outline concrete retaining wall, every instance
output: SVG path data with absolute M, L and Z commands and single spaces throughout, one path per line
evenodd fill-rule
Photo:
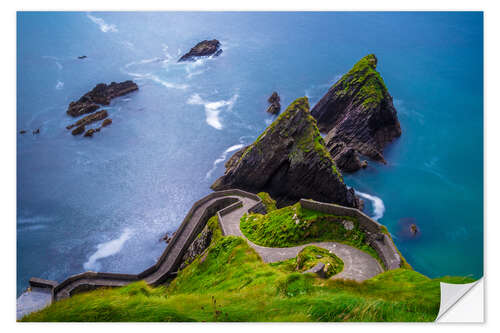
M 55 281 L 51 281 L 35 278 L 30 279 L 30 283 L 34 286 L 41 285 L 45 288 L 52 289 L 53 300 L 71 296 L 72 293 L 81 290 L 90 290 L 99 287 L 108 287 L 119 286 L 136 281 L 146 279 L 152 276 L 156 276 L 151 284 L 155 285 L 163 282 L 170 277 L 176 275 L 176 271 L 181 263 L 183 255 L 191 243 L 197 235 L 205 226 L 209 218 L 220 212 L 225 213 L 238 208 L 242 206 L 242 202 L 236 197 L 247 197 L 260 202 L 260 198 L 255 194 L 236 189 L 231 189 L 223 191 L 213 192 L 194 203 L 156 264 L 147 269 L 139 274 L 123 274 L 92 272 L 86 272 L 71 276 L 59 284 Z M 176 256 L 173 260 L 173 264 L 162 272 L 162 266 L 172 254 L 174 248 L 179 249 L 180 246 L 180 251 L 176 251 Z M 198 209 L 205 204 L 213 199 L 219 199 L 214 202 L 203 210 L 197 219 L 193 220 L 193 216 Z M 69 286 L 75 282 L 75 286 Z M 179 239 L 183 235 L 182 241 Z M 63 290 L 66 288 L 72 290 Z
M 334 204 L 318 202 L 313 200 L 301 199 L 300 203 L 303 208 L 319 211 L 324 213 L 342 216 L 348 216 L 356 218 L 359 224 L 360 229 L 367 234 L 371 247 L 373 247 L 383 262 L 387 270 L 395 269 L 401 267 L 401 259 L 391 238 L 382 232 L 382 225 L 357 209 L 341 206 Z
M 168 277 L 175 276 L 184 254 L 194 239 L 205 226 L 209 218 L 217 214 L 219 218 L 224 215 L 244 205 L 237 197 L 245 197 L 253 200 L 257 203 L 248 210 L 252 212 L 266 213 L 266 208 L 260 198 L 255 194 L 237 189 L 232 189 L 211 193 L 194 203 L 160 258 L 157 263 L 139 274 L 125 274 L 90 272 L 86 272 L 72 276 L 60 283 L 36 278 L 30 279 L 30 285 L 52 289 L 53 300 L 70 296 L 74 291 L 92 289 L 100 286 L 111 287 L 121 286 L 136 281 L 145 279 L 149 283 L 154 285 L 164 282 Z M 299 201 L 303 207 L 337 215 L 350 216 L 357 218 L 361 229 L 369 234 L 369 238 L 372 246 L 377 252 L 384 263 L 387 269 L 393 269 L 401 266 L 401 260 L 392 241 L 388 236 L 381 233 L 381 225 L 356 209 L 303 199 Z M 215 200 L 201 212 L 196 211 L 210 200 Z M 169 259 L 173 262 L 169 267 L 165 262 Z M 170 257 L 175 254 L 175 259 Z M 197 217 L 193 219 L 195 212 Z M 181 250 L 173 252 L 174 249 Z

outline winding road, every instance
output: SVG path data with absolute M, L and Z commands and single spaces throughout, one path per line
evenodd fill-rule
M 35 288 L 44 288 L 49 290 L 53 302 L 71 296 L 75 293 L 100 287 L 120 287 L 139 280 L 144 280 L 151 285 L 157 285 L 176 275 L 184 254 L 194 239 L 204 227 L 209 218 L 217 214 L 224 235 L 233 235 L 245 238 L 250 246 L 254 248 L 265 263 L 274 262 L 296 257 L 303 248 L 309 245 L 315 245 L 331 251 L 344 262 L 344 270 L 330 278 L 335 279 L 349 279 L 359 281 L 363 281 L 383 272 L 382 266 L 372 256 L 351 246 L 335 242 L 315 242 L 293 247 L 281 248 L 272 248 L 259 246 L 247 239 L 240 230 L 240 219 L 245 213 L 262 211 L 264 206 L 260 198 L 255 194 L 236 189 L 213 192 L 196 202 L 189 211 L 170 242 L 156 264 L 139 274 L 129 274 L 86 272 L 72 276 L 61 282 L 45 280 L 37 278 L 30 278 L 30 287 Z M 47 303 L 40 301 L 38 307 L 33 305 L 28 293 L 23 294 L 31 309 L 36 310 L 43 308 Z M 18 300 L 18 310 L 20 305 Z
M 225 214 L 220 214 L 220 224 L 224 235 L 230 235 L 239 236 L 245 238 L 250 246 L 260 255 L 263 261 L 267 263 L 280 261 L 296 257 L 303 248 L 312 245 L 327 249 L 332 252 L 344 262 L 344 270 L 330 278 L 334 279 L 346 279 L 355 280 L 361 282 L 383 272 L 383 270 L 378 261 L 368 254 L 358 249 L 351 246 L 335 242 L 314 242 L 294 247 L 278 248 L 263 247 L 256 244 L 247 239 L 242 233 L 240 229 L 240 219 L 251 207 L 255 206 L 258 202 L 250 198 L 240 198 L 243 204 L 242 206 Z

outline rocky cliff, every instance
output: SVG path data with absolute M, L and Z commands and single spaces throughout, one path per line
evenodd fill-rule
M 316 105 L 312 108 L 311 115 L 317 119 L 319 131 L 327 133 L 325 139 L 327 148 L 341 170 L 346 171 L 355 171 L 362 167 L 366 166 L 366 162 L 361 162 L 359 155 L 363 155 L 380 162 L 386 163 L 382 153 L 385 146 L 390 142 L 401 135 L 401 130 L 396 110 L 393 105 L 392 98 L 387 89 L 382 78 L 376 69 L 377 59 L 375 55 L 370 54 L 358 61 L 351 70 L 335 83 Z
M 296 100 L 261 134 L 254 143 L 235 153 L 226 164 L 226 171 L 224 175 L 215 181 L 211 188 L 215 190 L 222 190 L 232 188 L 238 188 L 256 193 L 263 191 L 267 192 L 278 201 L 279 207 L 303 198 L 311 198 L 319 201 L 332 202 L 351 207 L 359 207 L 360 203 L 353 190 L 348 188 L 344 183 L 342 177 L 330 155 L 324 146 L 324 142 L 317 128 L 315 119 L 310 115 L 308 98 L 304 97 Z

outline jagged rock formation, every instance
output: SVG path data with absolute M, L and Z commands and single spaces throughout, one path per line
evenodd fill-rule
M 182 56 L 177 62 L 189 61 L 193 61 L 197 59 L 195 58 L 214 55 L 214 57 L 219 55 L 222 53 L 222 49 L 220 49 L 220 42 L 215 39 L 211 40 L 206 40 L 202 41 L 197 44 L 187 53 Z
M 269 101 L 270 105 L 267 110 L 268 113 L 275 114 L 279 113 L 281 108 L 280 102 L 280 98 L 277 92 L 273 92 L 271 96 L 268 99 L 268 103 Z
M 377 59 L 374 54 L 370 54 L 358 61 L 351 70 L 335 83 L 311 111 L 312 116 L 316 118 L 321 132 L 327 132 L 325 139 L 327 148 L 341 170 L 350 172 L 355 171 L 366 165 L 366 161 L 361 162 L 359 156 L 361 154 L 379 162 L 386 163 L 382 153 L 385 146 L 394 139 L 401 135 L 401 130 L 396 110 L 393 105 L 392 98 L 388 91 L 380 74 L 376 71 Z
M 205 251 L 209 246 L 211 242 L 213 235 L 213 229 L 207 224 L 200 233 L 193 241 L 188 248 L 183 256 L 182 261 L 179 267 L 179 271 L 183 269 L 191 263 L 194 259 Z
M 96 111 L 101 105 L 109 105 L 111 99 L 127 94 L 134 91 L 138 90 L 137 84 L 130 80 L 119 83 L 113 82 L 109 85 L 102 83 L 99 84 L 83 96 L 77 101 L 71 102 L 67 110 L 67 114 L 71 116 L 76 117 Z
M 301 198 L 310 198 L 327 202 L 332 202 L 351 207 L 360 207 L 360 201 L 354 194 L 353 189 L 349 189 L 344 183 L 343 179 L 330 155 L 324 146 L 324 142 L 317 128 L 315 119 L 310 115 L 308 98 L 304 97 L 296 100 L 261 134 L 254 143 L 235 153 L 226 164 L 227 169 L 224 175 L 215 181 L 211 188 L 215 190 L 222 190 L 232 188 L 238 188 L 256 193 L 263 191 L 268 193 L 277 200 L 279 207 L 297 201 Z
M 100 127 L 87 130 L 84 135 L 84 137 L 92 137 L 94 133 L 100 132 L 103 127 L 109 126 L 112 122 L 111 118 L 107 118 L 103 120 Z M 80 134 L 84 131 L 85 131 L 85 126 L 83 125 L 74 130 L 72 133 L 78 130 L 78 133 L 76 134 Z
M 80 126 L 84 126 L 100 120 L 102 120 L 108 117 L 108 113 L 107 110 L 102 110 L 97 112 L 90 115 L 84 117 L 80 119 L 76 122 L 66 127 L 68 130 L 74 127 Z M 74 130 L 72 133 L 73 134 Z

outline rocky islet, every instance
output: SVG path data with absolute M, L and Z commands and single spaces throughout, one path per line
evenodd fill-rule
M 319 131 L 327 133 L 325 139 L 326 145 L 336 163 L 341 170 L 349 172 L 357 171 L 367 165 L 367 161 L 361 161 L 360 156 L 366 156 L 375 161 L 386 163 L 383 154 L 384 147 L 402 133 L 396 110 L 393 104 L 393 100 L 380 74 L 376 69 L 378 60 L 374 54 L 369 54 L 357 62 L 349 72 L 342 76 L 329 90 L 313 108 L 310 113 L 317 119 Z

